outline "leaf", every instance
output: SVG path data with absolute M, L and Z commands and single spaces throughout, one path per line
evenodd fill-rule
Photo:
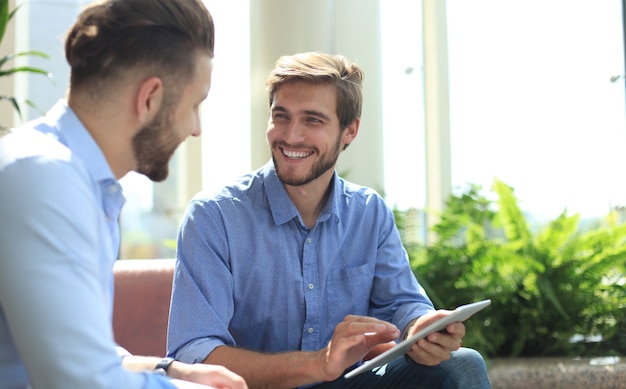
M 17 7 L 15 8 L 9 13 L 8 20 L 11 20 L 16 12 L 21 6 L 22 5 L 17 5 L 19 6 L 15 6 Z M 7 4 L 8 2 L 8 0 L 7 0 Z
M 9 4 L 9 0 L 0 0 L 0 42 L 2 42 L 8 23 L 13 17 L 18 9 L 22 6 L 20 5 L 16 6 L 12 11 L 8 11 Z
M 509 240 L 514 241 L 531 242 L 531 234 L 523 214 L 517 203 L 517 199 L 513 194 L 513 190 L 508 185 L 495 178 L 493 187 L 498 196 L 499 211 L 497 214 L 506 236 Z
M 31 51 L 27 51 L 11 54 L 6 55 L 0 59 L 0 68 L 1 68 L 9 61 L 17 57 L 22 56 L 36 56 L 41 58 L 48 59 L 50 58 L 47 54 L 37 50 L 29 50 Z
M 28 99 L 18 98 L 10 96 L 0 96 L 0 100 L 7 101 L 13 105 L 19 116 L 22 120 L 22 113 L 21 109 L 20 104 L 24 104 L 28 106 L 39 113 L 39 114 L 44 115 L 45 113 L 38 108 L 35 103 Z
M 626 261 L 626 247 L 618 249 L 599 253 L 593 258 L 594 260 L 581 266 L 581 274 L 583 274 L 590 279 L 597 282 L 601 281 L 602 277 L 606 275 L 609 270 L 617 268 L 621 265 L 622 267 Z
M 0 71 L 0 77 L 5 76 L 7 76 L 15 73 L 24 72 L 39 74 L 41 74 L 45 76 L 50 79 L 54 79 L 53 78 L 52 74 L 40 68 L 37 68 L 28 66 L 25 66 L 21 67 L 9 69 L 5 71 Z
M 568 242 L 576 238 L 579 221 L 579 214 L 567 217 L 566 212 L 563 212 L 538 234 L 537 243 L 537 251 L 544 252 L 548 257 L 553 258 L 552 265 L 558 265 L 560 261 L 561 255 L 560 255 L 567 247 Z
M 562 306 L 557 296 L 554 291 L 554 289 L 549 279 L 545 275 L 541 275 L 537 280 L 537 284 L 540 291 L 550 302 L 564 319 L 569 320 L 569 315 L 565 311 Z
M 8 0 L 0 0 L 0 42 L 2 42 L 8 23 L 10 19 L 9 8 Z
M 8 101 L 11 103 L 21 119 L 22 117 L 21 111 L 18 100 L 17 98 L 10 96 L 0 96 L 0 100 Z
M 0 44 L 4 37 L 9 21 L 13 18 L 20 7 L 18 6 L 9 12 L 9 0 L 0 0 Z M 16 73 L 24 72 L 44 75 L 49 79 L 53 80 L 53 75 L 49 72 L 41 68 L 30 66 L 20 66 L 5 70 L 0 71 L 0 77 L 6 76 L 10 76 Z M 33 56 L 47 59 L 51 58 L 46 53 L 36 50 L 30 50 L 6 55 L 0 59 L 0 70 L 9 61 L 17 57 L 24 56 Z M 10 102 L 21 119 L 22 115 L 20 104 L 25 104 L 36 110 L 37 112 L 42 113 L 33 102 L 27 99 L 20 99 L 10 96 L 0 96 L 0 100 Z M 0 125 L 0 129 L 4 127 Z

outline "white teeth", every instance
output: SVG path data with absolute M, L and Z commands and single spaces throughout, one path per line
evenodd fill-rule
M 311 154 L 310 152 L 296 152 L 283 150 L 284 153 L 287 157 L 295 159 L 305 158 Z

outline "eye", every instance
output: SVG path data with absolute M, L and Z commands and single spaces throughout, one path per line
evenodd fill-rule
M 289 116 L 286 114 L 282 112 L 276 112 L 274 113 L 273 113 L 272 117 L 274 121 L 282 121 L 289 120 Z
M 304 120 L 308 123 L 313 124 L 319 124 L 323 123 L 323 121 L 316 117 L 308 117 Z

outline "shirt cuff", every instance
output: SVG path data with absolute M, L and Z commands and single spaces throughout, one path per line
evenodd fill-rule
M 124 358 L 124 357 L 132 355 L 131 353 L 124 348 L 120 346 L 117 346 L 116 349 L 117 353 L 120 358 Z

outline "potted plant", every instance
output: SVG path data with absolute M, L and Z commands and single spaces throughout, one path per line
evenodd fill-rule
M 52 80 L 52 74 L 45 70 L 40 68 L 28 66 L 9 67 L 5 69 L 5 66 L 9 66 L 10 61 L 17 57 L 24 56 L 34 56 L 42 58 L 49 59 L 48 55 L 40 51 L 33 50 L 4 55 L 0 59 L 0 77 L 7 77 L 19 72 L 41 74 Z M 0 0 L 0 44 L 4 37 L 8 24 L 11 20 L 19 8 L 19 6 L 12 10 L 9 10 L 9 0 Z M 0 101 L 10 102 L 20 117 L 22 117 L 22 106 L 25 105 L 38 109 L 30 99 L 11 96 L 0 92 Z M 0 131 L 6 130 L 6 125 L 0 122 Z
M 569 215 L 564 211 L 552 221 L 538 223 L 522 211 L 512 188 L 496 178 L 492 188 L 497 197 L 493 201 L 483 194 L 478 186 L 470 185 L 459 194 L 451 195 L 439 223 L 432 228 L 439 239 L 429 246 L 415 245 L 407 247 L 414 271 L 437 307 L 449 308 L 487 298 L 493 299 L 490 308 L 476 315 L 468 325 L 465 340 L 468 346 L 476 348 L 489 357 L 568 357 L 623 356 L 626 352 L 626 295 L 623 290 L 626 279 L 626 224 L 620 221 L 616 210 L 594 224 L 582 226 L 579 214 Z

